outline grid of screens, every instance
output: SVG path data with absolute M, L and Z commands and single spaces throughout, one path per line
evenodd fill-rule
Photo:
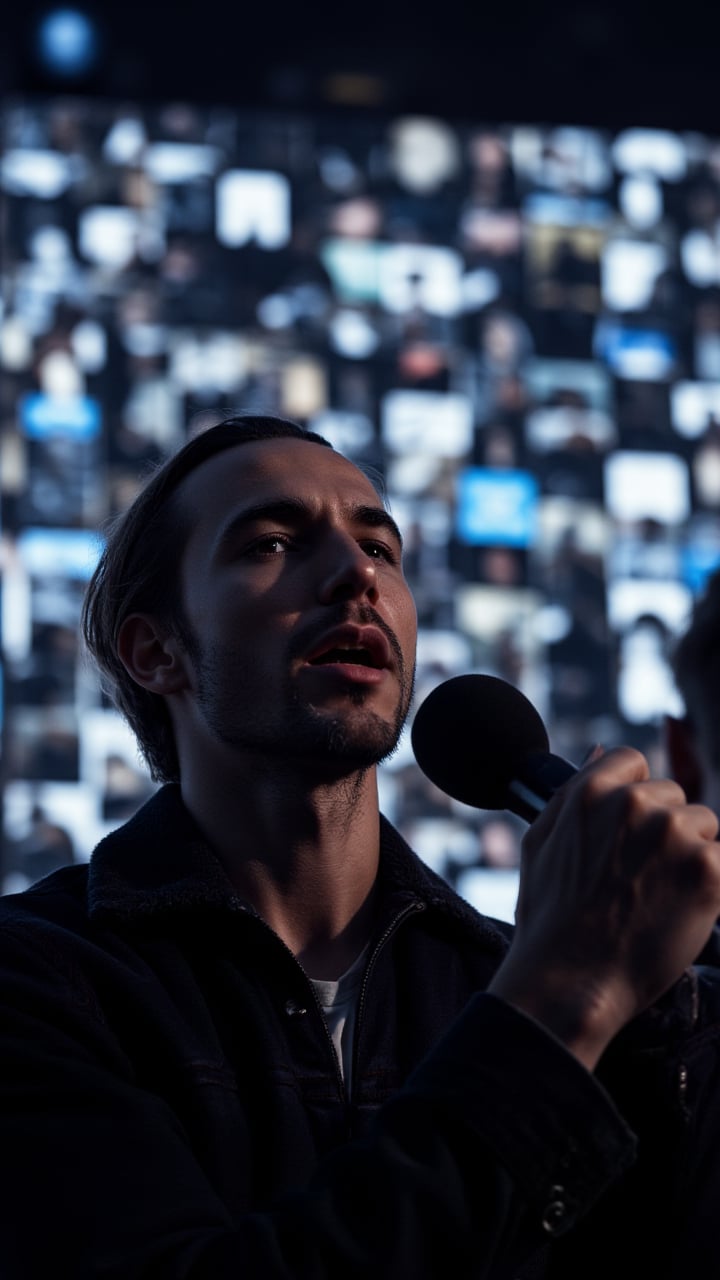
M 523 689 L 546 720 L 553 750 L 577 761 L 595 741 L 634 743 L 660 766 L 659 719 L 678 706 L 666 658 L 695 594 L 720 558 L 720 141 L 697 133 L 449 123 L 438 119 L 287 115 L 173 104 L 163 107 L 63 99 L 2 105 L 0 387 L 4 890 L 23 885 L 59 862 L 88 857 L 96 841 L 153 790 L 131 738 L 78 651 L 77 621 L 84 585 L 96 559 L 102 522 L 128 504 L 148 467 L 230 411 L 265 411 L 291 417 L 324 434 L 349 457 L 381 468 L 407 544 L 407 573 L 417 599 L 420 623 L 417 705 L 439 680 L 473 669 L 502 676 Z M 511 911 L 522 823 L 452 802 L 419 774 L 406 735 L 398 753 L 381 771 L 382 807 L 427 861 L 487 910 Z

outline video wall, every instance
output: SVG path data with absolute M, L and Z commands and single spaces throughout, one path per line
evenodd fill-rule
M 101 835 L 133 812 L 153 789 L 129 731 L 106 700 L 78 644 L 79 604 L 108 520 L 132 499 L 149 468 L 229 412 L 277 412 L 321 432 L 349 457 L 383 471 L 392 509 L 407 541 L 407 574 L 419 604 L 420 632 L 416 706 L 439 681 L 470 670 L 499 675 L 521 688 L 544 715 L 553 750 L 577 763 L 594 742 L 637 744 L 660 771 L 662 714 L 679 710 L 667 656 L 709 571 L 720 561 L 720 139 L 632 127 L 612 132 L 560 125 L 494 124 L 347 112 L 311 116 L 184 105 L 54 99 L 9 101 L 0 107 L 0 618 L 3 701 L 3 890 L 13 892 L 61 862 L 86 859 Z M 484 909 L 511 915 L 522 821 L 452 802 L 419 773 L 406 734 L 398 754 L 381 769 L 382 808 L 429 863 Z

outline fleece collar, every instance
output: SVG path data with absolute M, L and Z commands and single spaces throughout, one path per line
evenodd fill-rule
M 104 838 L 93 852 L 88 871 L 88 908 L 91 919 L 140 924 L 160 915 L 201 912 L 249 910 L 247 904 L 238 897 L 222 865 L 205 840 L 183 802 L 178 784 L 167 784 L 148 800 L 128 822 Z M 411 850 L 397 830 L 381 815 L 380 854 L 380 883 L 383 899 L 399 908 L 415 900 L 447 917 L 458 931 L 483 943 L 489 952 L 501 956 L 506 950 L 510 926 L 482 916 L 463 900 Z

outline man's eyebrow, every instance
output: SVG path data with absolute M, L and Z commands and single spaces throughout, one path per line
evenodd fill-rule
M 276 521 L 280 524 L 295 524 L 309 522 L 313 517 L 313 509 L 300 499 L 287 497 L 257 502 L 237 512 L 219 533 L 215 550 L 219 552 L 254 523 Z M 355 504 L 347 507 L 344 513 L 346 519 L 351 523 L 385 531 L 403 548 L 403 539 L 396 522 L 384 507 L 367 504 Z
M 360 505 L 351 509 L 348 514 L 353 522 L 373 528 L 383 529 L 395 539 L 401 548 L 403 547 L 403 539 L 399 527 L 388 511 L 384 507 L 371 505 Z

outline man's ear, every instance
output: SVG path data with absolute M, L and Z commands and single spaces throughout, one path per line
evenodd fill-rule
M 188 685 L 187 655 L 175 635 L 168 635 L 152 615 L 131 614 L 122 622 L 118 636 L 118 654 L 122 663 L 133 680 L 148 691 L 159 694 L 173 693 Z
M 676 718 L 666 714 L 664 721 L 664 742 L 671 776 L 683 789 L 689 802 L 694 803 L 699 802 L 703 789 L 703 771 L 693 727 L 686 718 Z

